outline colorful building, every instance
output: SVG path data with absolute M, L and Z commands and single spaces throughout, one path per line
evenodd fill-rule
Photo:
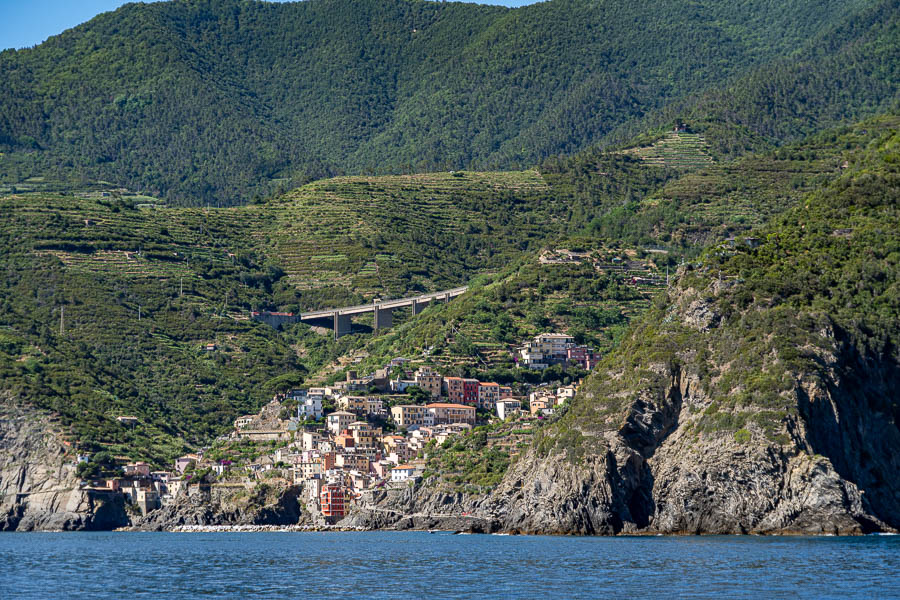
M 336 435 L 347 429 L 351 423 L 357 420 L 357 415 L 353 413 L 344 411 L 339 411 L 330 414 L 326 417 L 327 429 L 334 435 Z
M 349 502 L 350 500 L 348 492 L 343 485 L 335 483 L 329 483 L 322 486 L 320 494 L 320 509 L 327 522 L 333 523 L 345 516 L 349 508 Z
M 500 399 L 500 385 L 492 382 L 485 383 L 480 383 L 478 387 L 478 396 L 477 407 L 488 410 L 492 410 L 496 404 Z
M 424 406 L 433 416 L 433 421 L 434 425 L 441 424 L 461 423 L 474 425 L 476 410 L 474 406 L 451 403 L 434 403 Z
M 425 406 L 417 405 L 403 405 L 399 406 L 395 406 L 391 408 L 391 414 L 394 421 L 397 426 L 402 428 L 419 427 L 431 424 L 429 415 Z
M 423 366 L 416 371 L 414 377 L 415 385 L 427 392 L 434 398 L 440 397 L 442 392 L 443 377 L 435 371 L 429 367 Z

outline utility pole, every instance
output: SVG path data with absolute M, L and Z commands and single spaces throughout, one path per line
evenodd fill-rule
M 60 331 L 59 335 L 62 336 L 64 335 L 64 306 L 61 306 L 60 311 Z
M 139 304 L 138 309 L 138 321 L 142 320 L 141 319 L 141 307 Z
M 183 275 L 180 279 L 180 292 L 179 297 L 183 297 Z

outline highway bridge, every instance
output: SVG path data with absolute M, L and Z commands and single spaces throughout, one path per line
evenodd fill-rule
M 393 310 L 400 308 L 410 307 L 413 316 L 418 315 L 427 304 L 442 301 L 446 302 L 468 291 L 468 285 L 456 288 L 404 298 L 385 300 L 375 299 L 373 303 L 339 308 L 332 308 L 301 313 L 297 315 L 289 313 L 252 312 L 251 318 L 265 322 L 274 327 L 280 327 L 283 323 L 301 321 L 332 321 L 335 339 L 350 333 L 352 329 L 352 317 L 364 313 L 374 312 L 374 329 L 379 330 L 391 327 L 393 323 Z

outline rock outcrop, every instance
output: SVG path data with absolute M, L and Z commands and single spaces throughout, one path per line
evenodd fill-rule
M 262 484 L 248 489 L 242 486 L 215 486 L 205 487 L 190 495 L 182 493 L 170 504 L 133 521 L 132 528 L 138 530 L 157 531 L 170 530 L 185 526 L 262 525 L 297 525 L 311 522 L 310 515 L 304 511 L 299 500 L 300 489 L 296 486 Z
M 29 408 L 17 406 L 8 396 L 0 399 L 0 531 L 63 530 L 109 530 L 128 524 L 123 495 L 117 493 L 80 489 L 74 473 L 75 461 L 48 415 Z

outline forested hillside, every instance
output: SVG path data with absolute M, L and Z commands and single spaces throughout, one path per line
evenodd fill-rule
M 467 168 L 528 168 L 548 156 L 571 153 L 605 140 L 621 141 L 650 126 L 668 125 L 674 116 L 698 116 L 716 108 L 723 122 L 735 122 L 770 144 L 809 133 L 829 124 L 879 110 L 896 97 L 896 2 L 816 0 L 802 4 L 757 0 L 737 4 L 720 0 L 647 2 L 554 0 L 517 9 L 412 0 L 315 0 L 293 3 L 178 0 L 170 2 L 128 5 L 54 37 L 36 48 L 0 53 L 0 180 L 14 185 L 36 175 L 76 182 L 103 179 L 184 205 L 235 204 L 318 177 L 342 173 L 390 173 Z M 729 135 L 710 138 L 714 146 L 732 156 L 748 150 Z

